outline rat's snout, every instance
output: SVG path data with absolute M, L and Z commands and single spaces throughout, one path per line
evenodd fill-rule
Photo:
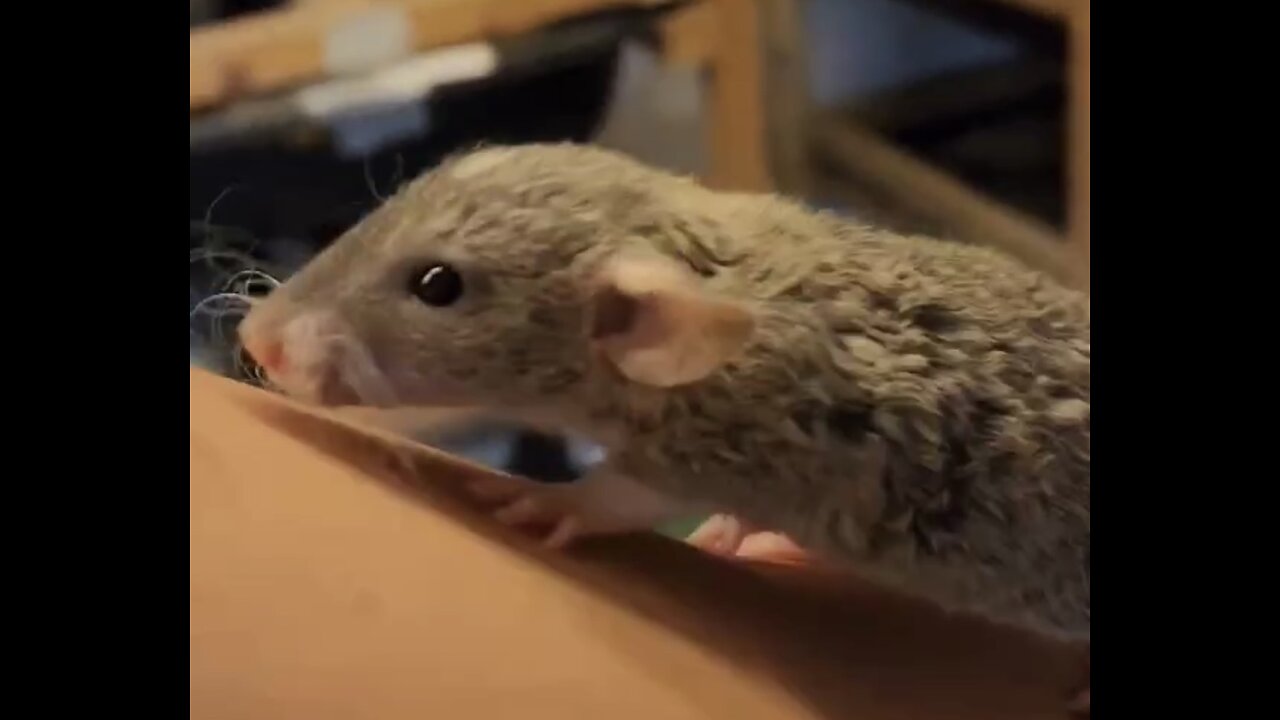
M 273 382 L 289 385 L 285 380 L 317 379 L 321 375 L 333 372 L 338 348 L 351 334 L 334 313 L 325 310 L 283 311 L 260 310 L 255 308 L 244 319 L 239 330 L 242 344 L 255 363 L 261 365 Z
M 238 329 L 242 344 L 248 354 L 262 367 L 271 383 L 290 395 L 320 404 L 374 404 L 386 402 L 389 394 L 382 374 L 363 344 L 336 313 L 326 310 L 291 310 L 264 304 L 250 311 Z
M 283 342 L 279 339 L 264 333 L 245 333 L 242 328 L 241 335 L 242 343 L 248 355 L 270 375 L 278 375 L 287 371 L 287 361 Z
M 269 320 L 267 314 L 255 308 L 242 321 L 237 330 L 243 347 L 247 354 L 272 377 L 280 375 L 287 371 L 288 363 L 281 322 Z
M 302 394 L 303 386 L 316 386 L 324 376 L 333 374 L 334 353 L 333 346 L 338 338 L 342 337 L 342 328 L 332 313 L 321 311 L 302 311 L 277 305 L 256 307 L 245 317 L 238 329 L 242 345 L 250 357 L 261 367 L 272 382 L 288 392 Z

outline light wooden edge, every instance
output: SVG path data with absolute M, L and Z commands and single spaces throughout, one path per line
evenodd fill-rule
M 709 67 L 709 86 L 706 90 L 708 144 L 712 161 L 706 182 L 711 186 L 731 190 L 766 192 L 773 188 L 766 148 L 766 121 L 761 33 L 757 0 L 704 0 L 715 10 L 715 43 Z
M 596 10 L 630 7 L 653 7 L 665 4 L 657 0 L 333 0 L 323 3 L 310 3 L 232 20 L 217 25 L 193 30 L 190 35 L 190 110 L 195 113 L 242 97 L 273 92 L 325 76 L 324 45 L 329 32 L 374 7 L 402 7 L 410 24 L 410 47 L 415 51 L 523 33 L 566 18 Z
M 404 7 L 412 24 L 412 48 L 418 50 L 525 32 L 558 20 L 596 10 L 627 7 L 652 7 L 671 4 L 665 0 L 400 0 L 394 3 L 357 0 L 338 1 L 241 19 L 192 33 L 190 106 L 193 112 L 223 104 L 238 97 L 264 94 L 322 77 L 325 33 L 376 5 L 396 4 Z M 674 52 L 683 61 L 703 64 L 709 72 L 706 100 L 711 164 L 706 182 L 713 186 L 745 191 L 767 191 L 773 187 L 767 159 L 761 34 L 756 0 L 703 0 L 686 8 L 666 25 L 666 36 L 675 40 Z
M 997 0 L 997 1 L 1020 10 L 1034 14 L 1050 20 L 1066 21 L 1073 13 L 1078 0 Z
M 658 26 L 662 47 L 663 62 L 673 66 L 691 68 L 700 68 L 709 64 L 715 56 L 718 34 L 716 27 L 717 15 L 714 7 L 706 2 L 697 2 L 685 6 L 671 13 Z
M 670 15 L 660 27 L 664 63 L 707 70 L 703 96 L 710 164 L 705 180 L 709 186 L 740 191 L 770 191 L 774 185 L 768 154 L 766 104 L 764 99 L 766 62 L 763 56 L 765 41 L 757 3 L 769 0 L 702 0 L 685 6 Z
M 949 174 L 899 149 L 873 132 L 837 116 L 821 115 L 815 122 L 815 150 L 862 182 L 872 185 L 913 212 L 942 223 L 960 240 L 995 247 L 1064 282 L 1075 284 L 1076 280 L 1064 242 L 1052 228 L 1037 219 L 1011 208 L 974 190 Z
M 1090 31 L 1089 0 L 1079 3 L 1069 26 L 1071 37 L 1069 61 L 1070 67 L 1070 106 L 1068 150 L 1069 158 L 1068 198 L 1070 242 L 1081 284 L 1088 288 L 1090 275 Z
M 931 122 L 943 118 L 961 118 L 981 112 L 994 106 L 1008 105 L 1039 91 L 1059 87 L 1063 78 L 1063 65 L 1055 60 L 1027 57 L 978 67 L 959 69 L 919 83 L 912 83 L 840 103 L 837 109 L 869 127 L 881 128 L 898 127 Z
M 765 113 L 767 125 L 767 153 L 774 182 L 780 192 L 799 197 L 807 197 L 813 188 L 807 141 L 812 109 L 809 64 L 809 48 L 803 13 L 804 0 L 757 0 L 761 13 L 762 38 L 761 42 L 765 73 Z

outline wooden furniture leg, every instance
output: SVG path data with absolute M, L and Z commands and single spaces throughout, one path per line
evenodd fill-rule
M 715 24 L 707 30 L 715 33 L 708 70 L 707 107 L 710 156 L 708 183 L 717 188 L 750 191 L 766 191 L 772 188 L 767 158 L 760 26 L 756 0 L 707 0 L 715 12 Z
M 1087 289 L 1089 281 L 1090 243 L 1090 6 L 1089 0 L 1078 0 L 1069 19 L 1070 45 L 1070 132 L 1068 144 L 1069 160 L 1069 240 L 1074 261 L 1078 263 L 1080 283 Z
M 767 156 L 770 173 L 778 192 L 797 197 L 809 197 L 813 188 L 810 166 L 811 90 L 809 79 L 808 45 L 803 12 L 807 0 L 758 0 L 763 49 Z

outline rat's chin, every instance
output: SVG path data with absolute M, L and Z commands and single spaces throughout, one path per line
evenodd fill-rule
M 269 375 L 270 384 L 287 396 L 306 403 L 327 407 L 350 406 L 364 406 L 390 408 L 403 404 L 392 385 L 383 374 L 370 364 L 362 363 L 358 364 L 346 363 L 307 368 L 305 372 L 298 371 Z
M 336 380 L 323 383 L 314 392 L 311 402 L 325 407 L 354 406 L 372 406 L 377 404 L 371 402 L 345 383 Z
M 388 372 L 370 362 L 363 362 L 364 357 L 355 362 L 337 362 L 321 368 L 311 368 L 311 372 L 288 377 L 272 378 L 274 385 L 286 394 L 300 401 L 327 407 L 356 406 L 389 409 L 400 407 L 453 407 L 474 405 L 476 400 L 465 386 L 452 382 L 423 377 L 416 373 Z
M 268 378 L 272 388 L 293 399 L 307 404 L 330 407 L 361 405 L 369 404 L 350 386 L 330 374 L 319 378 L 305 378 L 272 376 Z

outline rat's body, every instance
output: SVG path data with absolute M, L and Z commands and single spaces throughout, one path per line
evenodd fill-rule
M 611 396 L 602 388 L 592 409 L 597 422 L 621 425 L 611 457 L 614 467 L 671 496 L 693 498 L 789 536 L 807 548 L 954 607 L 968 607 L 994 617 L 1078 637 L 1089 632 L 1089 306 L 1024 271 L 1000 278 L 1002 263 L 971 249 L 854 230 L 829 251 L 833 269 L 812 268 L 781 294 L 755 298 L 761 321 L 742 356 L 699 383 L 661 393 L 650 406 L 643 390 Z
M 487 149 L 447 164 L 408 186 L 253 311 L 242 330 L 247 344 L 282 388 L 318 401 L 387 405 L 463 404 L 484 406 L 532 423 L 584 434 L 608 448 L 608 460 L 576 488 L 482 488 L 512 501 L 502 512 L 507 520 L 559 519 L 555 535 L 632 529 L 689 509 L 728 511 L 762 528 L 779 530 L 814 552 L 946 605 L 1059 635 L 1089 637 L 1089 300 L 990 250 L 898 235 L 843 222 L 774 197 L 718 193 L 601 150 L 568 146 Z M 438 283 L 443 266 L 464 290 Z

